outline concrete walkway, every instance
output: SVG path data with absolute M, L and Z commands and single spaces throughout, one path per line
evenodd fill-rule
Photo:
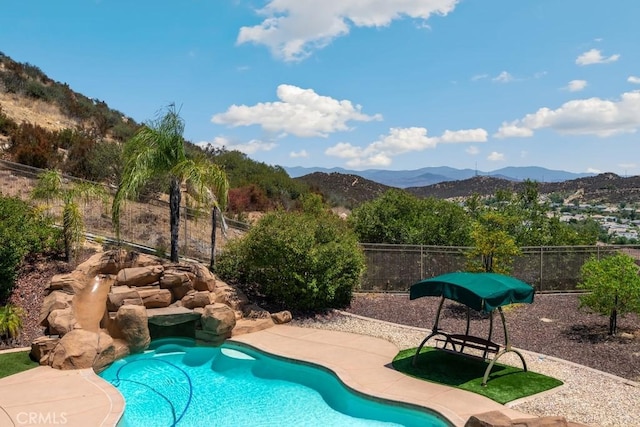
M 360 392 L 385 399 L 409 403 L 430 408 L 443 416 L 457 426 L 463 426 L 470 415 L 498 409 L 512 418 L 526 418 L 530 416 L 508 408 L 480 395 L 416 379 L 395 371 L 390 365 L 398 350 L 396 346 L 382 339 L 350 333 L 297 327 L 285 325 L 277 325 L 266 330 L 231 338 L 235 342 L 247 344 L 274 355 L 315 363 L 329 368 L 348 386 Z M 116 388 L 96 375 L 91 369 L 71 371 L 61 371 L 46 367 L 38 367 L 0 380 L 0 426 L 48 426 L 53 425 L 78 426 L 115 426 L 124 409 L 124 400 Z

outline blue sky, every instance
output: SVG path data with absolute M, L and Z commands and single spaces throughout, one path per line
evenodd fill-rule
M 185 0 L 178 2 L 139 0 L 66 0 L 62 2 L 23 0 L 3 3 L 0 31 L 0 51 L 16 60 L 37 65 L 53 79 L 69 84 L 74 90 L 103 101 L 140 122 L 154 118 L 158 110 L 174 101 L 186 122 L 185 138 L 195 143 L 212 144 L 242 151 L 255 160 L 285 166 L 310 166 L 400 170 L 432 166 L 448 166 L 489 171 L 508 166 L 539 166 L 576 172 L 613 172 L 623 175 L 640 175 L 640 150 L 637 143 L 640 124 L 640 30 L 640 2 L 636 0 L 315 0 Z

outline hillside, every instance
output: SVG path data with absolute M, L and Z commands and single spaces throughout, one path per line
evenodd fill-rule
M 539 192 L 543 195 L 556 194 L 563 199 L 579 203 L 599 204 L 640 203 L 640 176 L 622 177 L 614 174 L 608 173 L 590 177 L 577 179 L 554 183 L 539 183 Z M 357 204 L 374 198 L 391 187 L 349 174 L 316 172 L 296 179 L 304 181 L 312 188 L 319 190 L 328 200 L 345 200 Z M 469 179 L 443 182 L 428 186 L 407 188 L 404 190 L 419 197 L 433 197 L 443 199 L 460 199 L 476 194 L 483 196 L 492 196 L 499 190 L 519 191 L 524 184 L 520 182 L 488 176 L 477 176 Z
M 308 185 L 311 191 L 322 194 L 326 201 L 335 206 L 340 206 L 351 208 L 367 201 L 374 199 L 392 187 L 387 186 L 355 175 L 348 174 L 315 172 L 295 179 Z

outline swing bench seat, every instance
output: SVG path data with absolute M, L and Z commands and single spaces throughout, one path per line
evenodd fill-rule
M 488 360 L 488 356 L 497 354 L 500 350 L 500 345 L 487 339 L 475 336 L 463 334 L 441 334 L 443 338 L 436 338 L 435 342 L 440 344 L 437 348 L 443 351 L 468 357 L 483 360 Z M 469 349 L 469 348 L 481 351 L 482 352 L 482 356 L 465 352 L 465 349 Z

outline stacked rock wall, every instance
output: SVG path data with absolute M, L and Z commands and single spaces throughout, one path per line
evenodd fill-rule
M 145 350 L 150 343 L 149 322 L 156 327 L 165 327 L 192 321 L 196 339 L 218 344 L 231 336 L 251 332 L 289 321 L 291 317 L 288 312 L 271 314 L 254 305 L 250 305 L 245 295 L 237 289 L 219 280 L 203 265 L 195 263 L 170 263 L 160 258 L 122 250 L 97 253 L 71 273 L 54 276 L 48 286 L 49 293 L 44 300 L 40 315 L 40 323 L 46 328 L 45 335 L 32 342 L 32 356 L 42 364 L 61 369 L 76 369 L 92 367 L 99 371 L 118 358 Z

